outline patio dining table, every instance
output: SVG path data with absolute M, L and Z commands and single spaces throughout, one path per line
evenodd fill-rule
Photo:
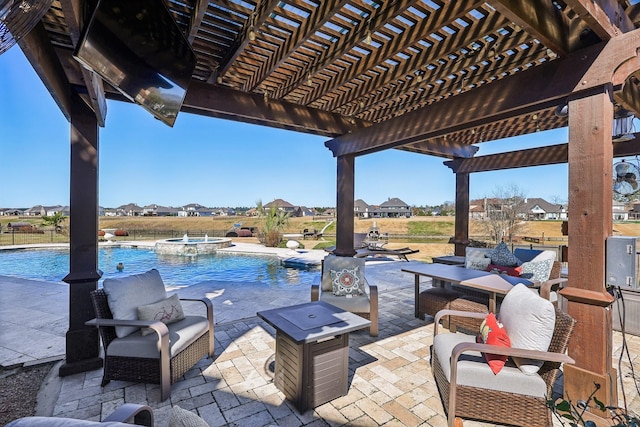
M 433 264 L 425 263 L 420 265 L 413 265 L 400 270 L 415 275 L 414 287 L 415 299 L 415 317 L 419 318 L 420 277 L 430 277 L 432 280 L 432 285 L 440 285 L 444 282 L 448 282 L 459 286 L 471 288 L 489 293 L 489 312 L 496 313 L 498 295 L 506 295 L 517 283 L 522 283 L 530 287 L 534 282 L 522 278 L 492 273 L 484 271 L 464 268 L 459 266 L 435 263 Z

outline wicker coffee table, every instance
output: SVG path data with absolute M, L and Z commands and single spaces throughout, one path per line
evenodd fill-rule
M 323 302 L 318 301 L 258 312 L 257 315 L 276 329 L 275 384 L 302 414 L 308 409 L 315 407 L 347 394 L 348 376 L 349 332 L 370 327 L 370 321 L 359 316 Z

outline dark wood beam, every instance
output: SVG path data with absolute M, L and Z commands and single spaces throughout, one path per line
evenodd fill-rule
M 71 122 L 71 107 L 72 103 L 71 99 L 72 91 L 71 86 L 66 76 L 42 23 L 40 22 L 25 36 L 21 39 L 18 43 L 23 52 L 67 120 Z
M 208 5 L 209 1 L 200 0 L 196 0 L 193 9 L 193 13 L 190 18 L 189 31 L 187 37 L 189 44 L 193 44 L 193 43 L 204 18 Z
M 447 166 L 455 173 L 470 173 L 492 171 L 538 166 L 557 164 L 563 164 L 568 162 L 568 143 L 560 144 L 517 151 L 463 159 L 456 159 L 442 162 Z M 633 156 L 640 155 L 640 133 L 634 133 L 635 139 L 621 142 L 613 142 L 613 156 L 618 157 Z
M 560 12 L 553 6 L 552 2 L 547 2 L 524 0 L 497 0 L 490 2 L 492 6 L 508 19 L 523 28 L 529 33 L 534 36 L 546 46 L 559 55 L 564 56 L 574 49 L 569 44 L 569 24 Z
M 104 90 L 103 80 L 99 75 L 83 67 L 79 67 L 82 75 L 87 92 L 89 104 L 94 112 L 99 126 L 104 128 L 105 124 L 107 111 L 107 105 Z M 77 47 L 84 23 L 83 8 L 83 3 L 79 0 L 60 0 L 61 5 L 73 45 Z
M 637 61 L 636 48 L 640 46 L 640 29 L 603 43 L 598 44 L 561 58 L 505 78 L 499 81 L 486 85 L 378 124 L 339 137 L 324 143 L 336 156 L 349 154 L 362 155 L 415 142 L 434 138 L 453 132 L 472 129 L 481 125 L 546 109 L 565 102 L 569 95 L 575 96 L 601 86 L 611 84 L 611 80 L 625 77 L 612 74 L 621 63 Z
M 608 40 L 622 33 L 626 33 L 635 29 L 635 25 L 627 15 L 622 7 L 617 0 L 565 0 L 565 3 L 583 20 L 588 24 L 590 29 L 602 40 Z
M 340 115 L 287 102 L 270 99 L 266 99 L 262 96 L 242 92 L 198 82 L 192 81 L 190 85 L 183 104 L 182 111 L 211 117 L 215 117 L 297 131 L 331 137 L 348 133 L 372 124 L 363 121 L 344 117 Z
M 424 154 L 428 154 L 441 157 L 454 158 L 470 158 L 475 155 L 479 148 L 474 145 L 463 144 L 453 140 L 442 138 L 436 138 L 438 139 L 427 141 L 420 141 L 402 146 L 403 150 L 413 152 Z

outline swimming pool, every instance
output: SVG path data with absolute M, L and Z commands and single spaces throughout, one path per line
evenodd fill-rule
M 206 281 L 215 281 L 232 282 L 237 286 L 253 286 L 260 285 L 273 287 L 310 286 L 320 273 L 319 268 L 289 267 L 283 266 L 277 257 L 219 253 L 194 257 L 158 254 L 152 249 L 107 247 L 99 249 L 99 257 L 98 264 L 103 273 L 102 279 L 144 272 L 152 268 L 158 269 L 166 285 L 171 286 L 187 286 Z M 67 249 L 26 249 L 0 251 L 0 275 L 10 276 L 54 282 L 60 282 L 69 272 L 69 254 Z M 124 266 L 123 271 L 118 271 L 117 266 L 121 262 Z

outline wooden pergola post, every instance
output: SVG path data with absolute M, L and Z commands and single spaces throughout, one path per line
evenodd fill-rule
M 99 356 L 99 338 L 97 328 L 85 326 L 85 322 L 95 317 L 89 293 L 97 288 L 97 282 L 103 273 L 98 268 L 98 125 L 95 114 L 77 95 L 72 97 L 71 114 L 71 131 L 70 135 L 71 149 L 70 176 L 70 258 L 69 273 L 63 280 L 69 284 L 69 328 L 66 334 L 66 363 L 60 367 L 59 374 L 62 376 L 102 368 L 102 360 Z
M 569 136 L 568 153 L 569 175 L 569 212 L 568 221 L 570 244 L 568 285 L 561 293 L 568 301 L 568 313 L 578 322 L 569 347 L 569 355 L 576 360 L 575 365 L 564 365 L 565 385 L 565 396 L 574 401 L 587 399 L 595 389 L 594 382 L 601 385 L 596 397 L 607 405 L 617 406 L 617 390 L 616 373 L 612 366 L 612 314 L 610 308 L 614 298 L 606 291 L 605 258 L 606 239 L 612 234 L 612 168 L 613 160 L 612 129 L 613 119 L 612 86 L 608 84 L 569 101 Z
M 337 218 L 336 225 L 336 248 L 333 254 L 350 257 L 356 254 L 354 247 L 354 206 L 355 184 L 355 156 L 351 155 L 337 156 L 337 197 L 336 204 L 337 210 L 336 214 Z
M 469 186 L 470 178 L 469 173 L 456 173 L 456 193 L 455 216 L 455 228 L 454 243 L 455 247 L 454 254 L 458 256 L 465 256 L 466 248 L 468 244 L 469 228 Z

